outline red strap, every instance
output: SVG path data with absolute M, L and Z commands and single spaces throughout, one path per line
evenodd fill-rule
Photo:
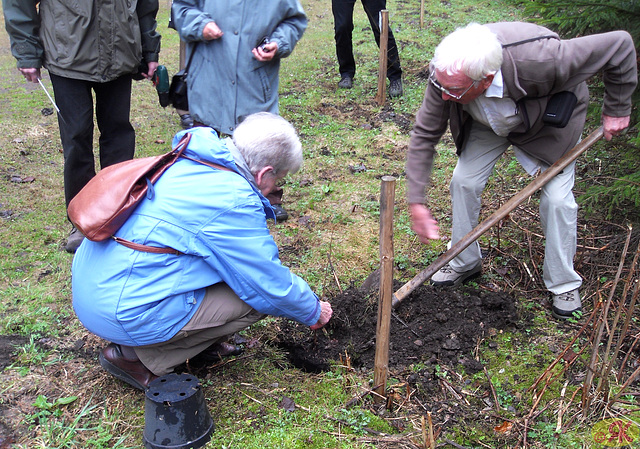
M 112 236 L 112 239 L 118 243 L 124 246 L 134 250 L 145 252 L 161 254 L 167 254 L 183 255 L 185 254 L 173 248 L 169 247 L 158 247 L 146 245 L 135 243 L 125 239 L 119 238 L 121 237 Z

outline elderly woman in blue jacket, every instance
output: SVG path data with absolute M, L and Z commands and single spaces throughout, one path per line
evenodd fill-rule
M 193 134 L 184 154 L 190 158 L 212 162 L 230 170 L 216 169 L 182 157 L 163 174 L 153 187 L 153 195 L 145 198 L 117 233 L 118 237 L 146 245 L 173 248 L 182 254 L 158 254 L 133 250 L 113 240 L 98 242 L 85 240 L 73 259 L 73 307 L 79 319 L 89 331 L 111 342 L 99 354 L 100 363 L 109 373 L 139 389 L 145 389 L 154 378 L 172 372 L 176 366 L 204 351 L 222 353 L 235 349 L 230 345 L 220 345 L 230 335 L 247 327 L 267 315 L 286 317 L 317 329 L 325 325 L 332 315 L 330 303 L 319 300 L 307 283 L 280 263 L 277 247 L 265 222 L 274 215 L 266 196 L 283 177 L 298 170 L 303 162 L 301 145 L 293 126 L 281 117 L 270 113 L 257 113 L 249 116 L 237 129 L 232 137 L 221 140 L 212 128 L 201 127 L 178 133 L 174 139 L 174 146 L 187 131 Z

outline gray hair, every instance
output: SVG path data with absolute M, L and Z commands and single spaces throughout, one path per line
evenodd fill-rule
M 490 74 L 495 74 L 499 69 L 502 63 L 502 47 L 497 37 L 488 27 L 475 23 L 471 23 L 463 28 L 459 28 L 444 38 L 436 48 L 430 66 L 438 71 L 452 75 L 461 72 L 477 82 Z
M 255 174 L 263 168 L 269 166 L 274 167 L 274 174 L 283 173 L 295 173 L 301 168 L 303 159 L 301 143 L 294 127 L 285 119 L 277 115 L 265 111 L 247 116 L 237 127 L 232 137 L 234 144 L 245 159 L 251 173 Z

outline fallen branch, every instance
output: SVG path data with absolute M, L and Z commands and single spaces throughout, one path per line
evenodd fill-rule
M 564 412 L 564 398 L 566 393 L 566 389 L 568 384 L 568 379 L 563 386 L 560 396 L 560 402 L 558 410 L 558 415 L 556 429 L 556 433 L 560 432 L 562 428 L 562 420 Z
M 624 308 L 623 306 L 629 290 L 630 286 L 633 282 L 633 278 L 637 264 L 640 251 L 640 242 L 636 252 L 624 286 L 612 327 L 614 331 L 610 333 L 605 352 L 605 357 L 602 361 L 606 361 L 609 357 L 609 363 L 603 363 L 603 368 L 600 374 L 601 379 L 609 376 L 611 372 L 613 363 L 617 358 L 621 345 L 629 326 L 629 323 L 632 317 L 637 297 L 637 287 L 626 314 L 626 319 L 619 334 L 619 338 L 616 346 L 613 355 L 609 356 L 615 334 L 615 330 L 622 314 Z M 633 228 L 629 225 L 629 239 Z M 600 391 L 597 389 L 596 394 Z
M 433 428 L 433 424 L 432 419 L 431 412 L 427 412 L 428 424 L 428 435 L 431 449 L 435 449 L 435 442 Z M 425 446 L 426 448 L 426 443 Z
M 470 448 L 460 445 L 453 441 L 445 438 L 441 439 L 446 443 L 456 448 L 457 449 L 468 449 Z
M 497 413 L 501 412 L 500 411 L 500 407 L 495 389 L 492 383 L 491 379 L 487 370 L 485 366 L 484 368 L 484 372 L 488 380 L 491 392 L 494 400 L 494 405 Z
M 626 240 L 616 275 L 608 297 L 603 308 L 597 328 L 596 335 L 593 344 L 593 349 L 590 361 L 588 365 L 589 369 L 583 385 L 583 395 L 582 402 L 583 416 L 587 416 L 587 410 L 589 409 L 592 398 L 589 393 L 591 388 L 596 369 L 596 361 L 598 357 L 598 351 L 604 332 L 604 328 L 608 326 L 607 318 L 615 290 L 620 279 L 631 237 L 631 233 L 629 230 Z M 602 379 L 601 377 L 597 386 L 596 391 L 600 390 Z

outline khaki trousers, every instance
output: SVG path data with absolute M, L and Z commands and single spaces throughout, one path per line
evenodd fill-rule
M 172 338 L 165 342 L 133 348 L 141 361 L 150 371 L 159 376 L 172 372 L 175 367 L 196 356 L 213 344 L 224 340 L 229 336 L 244 329 L 260 320 L 264 315 L 256 311 L 239 298 L 225 283 L 219 283 L 207 288 L 205 296 L 198 310 L 188 323 Z
M 539 208 L 542 228 L 545 235 L 545 257 L 543 267 L 543 280 L 547 289 L 554 294 L 560 294 L 580 287 L 582 280 L 578 273 L 574 270 L 573 263 L 577 242 L 577 214 L 578 208 L 572 192 L 575 176 L 575 162 L 573 162 L 541 188 Z M 459 158 L 450 183 L 450 191 L 452 199 L 452 245 L 460 240 L 477 225 L 481 204 L 481 195 L 497 161 L 510 145 L 506 138 L 496 135 L 490 128 L 474 123 L 466 145 Z M 482 260 L 480 248 L 476 240 L 449 263 L 451 267 L 460 272 L 470 270 Z

